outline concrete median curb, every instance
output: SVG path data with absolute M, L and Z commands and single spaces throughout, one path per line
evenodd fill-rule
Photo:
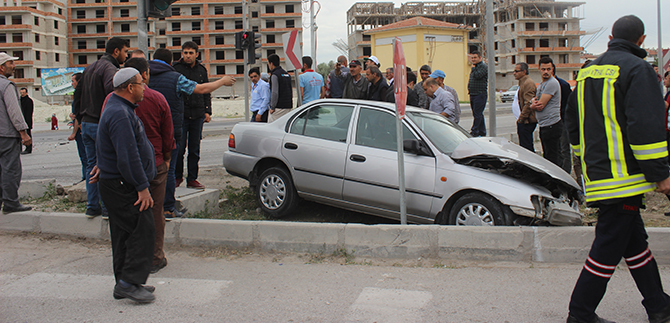
M 221 220 L 185 218 L 166 223 L 165 242 L 188 246 L 224 246 L 234 248 L 249 248 L 268 251 L 330 254 L 343 249 L 357 257 L 390 258 L 429 258 L 451 260 L 501 261 L 522 261 L 548 263 L 582 263 L 586 257 L 594 236 L 594 227 L 464 227 L 429 225 L 370 225 L 356 224 Z M 100 218 L 87 219 L 84 214 L 31 212 L 0 214 L 0 230 L 43 233 L 102 239 L 110 239 L 107 221 Z M 670 265 L 670 228 L 647 228 L 651 249 L 659 264 Z

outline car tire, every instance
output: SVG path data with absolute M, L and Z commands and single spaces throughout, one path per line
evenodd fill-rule
M 266 170 L 261 174 L 259 182 L 255 187 L 256 197 L 262 211 L 272 218 L 281 218 L 292 212 L 296 205 L 297 199 L 297 193 L 293 184 L 292 179 L 289 173 L 286 169 L 279 167 L 273 167 Z
M 486 194 L 479 192 L 471 192 L 460 197 L 454 204 L 450 211 L 448 222 L 451 225 L 467 225 L 484 226 L 507 225 L 513 225 L 513 217 L 507 216 L 509 212 L 505 212 L 505 207 L 498 201 L 494 198 Z

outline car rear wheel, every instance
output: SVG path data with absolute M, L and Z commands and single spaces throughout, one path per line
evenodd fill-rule
M 504 211 L 504 207 L 500 202 L 488 195 L 478 192 L 472 192 L 464 195 L 457 200 L 453 206 L 450 212 L 448 224 L 453 225 L 467 225 L 484 226 L 507 225 L 511 225 L 512 221 L 506 221 L 507 217 Z
M 293 185 L 292 180 L 288 172 L 283 168 L 277 167 L 273 167 L 264 171 L 260 176 L 260 180 L 256 186 L 256 194 L 258 202 L 263 212 L 274 218 L 280 218 L 285 216 L 291 212 L 295 208 L 297 197 L 297 193 Z

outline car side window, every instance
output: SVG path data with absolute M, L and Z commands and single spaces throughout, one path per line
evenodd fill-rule
M 386 112 L 378 110 L 366 108 L 361 108 L 360 111 L 357 126 L 355 143 L 358 145 L 390 150 L 397 151 L 396 130 L 396 125 L 395 116 Z M 415 135 L 411 132 L 405 124 L 403 124 L 403 139 L 417 139 Z
M 302 114 L 294 120 L 289 132 L 291 133 L 335 141 L 346 142 L 348 129 L 353 110 L 353 106 L 327 105 L 321 105 L 310 109 Z

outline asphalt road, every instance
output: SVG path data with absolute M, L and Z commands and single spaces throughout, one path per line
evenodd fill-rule
M 251 252 L 233 253 L 218 249 L 173 250 L 172 246 L 166 245 L 168 266 L 149 278 L 147 283 L 156 286 L 156 300 L 153 304 L 137 305 L 128 300 L 113 300 L 112 295 L 113 284 L 111 250 L 107 241 L 70 240 L 38 235 L 0 233 L 0 318 L 2 322 L 457 322 L 565 322 L 570 295 L 582 264 L 468 263 L 447 260 L 419 259 L 403 261 L 351 258 L 352 264 L 345 265 L 342 257 L 321 259 L 316 255 L 259 254 Z M 609 283 L 608 292 L 598 308 L 599 316 L 619 322 L 646 322 L 646 315 L 633 281 L 624 266 L 620 266 Z M 661 276 L 666 287 L 669 283 L 670 269 L 661 267 Z
M 40 123 L 33 131 L 33 140 L 34 144 L 33 153 L 28 155 L 22 155 L 23 180 L 50 179 L 56 179 L 57 183 L 66 186 L 81 180 L 81 167 L 75 142 L 66 140 L 72 130 L 67 129 L 61 130 L 43 130 L 48 128 L 45 123 Z M 223 154 L 227 149 L 228 134 L 234 125 L 243 119 L 230 119 L 218 118 L 205 125 L 203 129 L 203 139 L 201 143 L 201 157 L 200 166 L 221 166 Z M 516 125 L 514 116 L 510 113 L 511 103 L 498 103 L 497 108 L 502 110 L 497 117 L 497 135 L 500 136 L 511 133 L 516 133 Z M 472 118 L 469 105 L 461 104 L 462 111 L 460 125 L 467 130 L 472 124 Z M 485 112 L 485 119 L 489 124 L 489 113 L 488 108 Z

